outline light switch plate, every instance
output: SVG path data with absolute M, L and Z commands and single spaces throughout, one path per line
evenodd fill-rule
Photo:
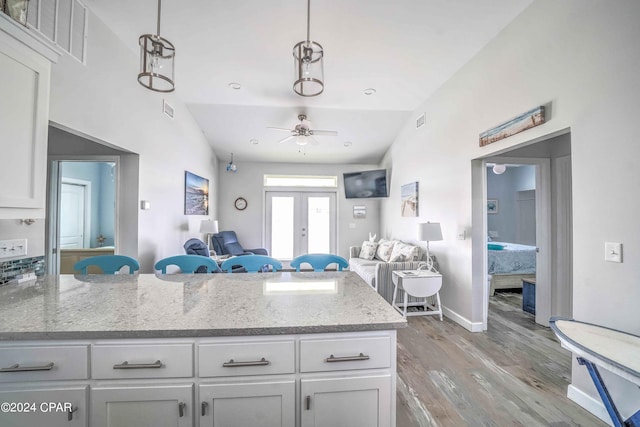
M 12 258 L 27 255 L 27 239 L 16 239 L 12 240 L 4 240 L 0 241 L 0 259 L 8 258 Z
M 622 263 L 622 243 L 612 242 L 605 242 L 605 261 L 611 262 Z

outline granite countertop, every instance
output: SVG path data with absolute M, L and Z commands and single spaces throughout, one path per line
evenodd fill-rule
M 385 330 L 406 327 L 406 320 L 354 272 L 296 272 L 221 274 L 159 275 L 151 274 L 129 275 L 66 275 L 41 277 L 35 282 L 3 286 L 0 290 L 0 340 L 202 337 L 286 334 Z

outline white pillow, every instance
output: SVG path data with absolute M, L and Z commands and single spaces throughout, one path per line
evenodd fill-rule
M 421 254 L 420 247 L 405 243 L 401 242 L 397 242 L 393 248 L 389 261 L 392 262 L 415 261 L 419 259 Z
M 363 243 L 358 257 L 362 259 L 372 260 L 376 254 L 377 244 L 376 242 L 368 241 L 364 241 Z
M 376 253 L 376 258 L 386 262 L 389 262 L 393 248 L 397 242 L 394 240 L 383 240 L 381 239 L 378 243 L 378 247 Z

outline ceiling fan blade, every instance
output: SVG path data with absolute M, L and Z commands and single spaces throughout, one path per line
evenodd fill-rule
M 335 136 L 339 135 L 337 131 L 324 130 L 310 130 L 310 134 L 313 135 Z
M 290 132 L 292 132 L 292 130 L 291 129 L 276 127 L 267 127 L 267 129 L 274 130 Z
M 289 136 L 279 141 L 279 143 L 283 143 L 288 141 L 296 137 L 294 136 Z

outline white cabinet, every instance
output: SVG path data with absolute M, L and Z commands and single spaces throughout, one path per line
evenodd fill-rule
M 91 389 L 91 427 L 151 426 L 156 427 L 189 427 L 194 425 L 193 410 L 193 384 L 173 385 L 167 385 L 155 384 L 146 386 L 99 386 Z
M 63 340 L 6 342 L 0 345 L 0 402 L 72 402 L 73 412 L 16 414 L 0 414 L 0 426 L 68 426 L 117 427 L 142 426 L 165 427 L 395 427 L 396 330 L 381 331 L 241 337 L 144 339 Z
M 0 169 L 0 218 L 44 217 L 46 177 L 46 168 L 50 75 L 51 61 L 27 45 L 33 43 L 27 30 L 18 28 L 3 16 L 0 20 L 0 68 L 2 72 L 0 84 L 0 149 L 3 159 L 3 165 Z
M 391 397 L 391 376 L 388 374 L 357 377 L 324 378 L 316 379 L 301 379 L 302 421 L 301 427 L 389 427 L 395 425 L 395 420 L 391 420 L 392 414 L 390 403 Z
M 259 382 L 252 381 L 212 384 L 201 384 L 199 388 L 199 406 L 200 426 L 225 427 L 246 427 L 250 426 L 271 427 L 295 427 L 295 382 L 292 378 L 288 380 Z
M 4 404 L 9 404 L 7 413 L 4 407 L 0 414 L 0 426 L 7 427 L 43 426 L 52 427 L 88 427 L 87 385 L 78 387 L 57 387 L 4 391 L 0 391 L 0 401 Z

